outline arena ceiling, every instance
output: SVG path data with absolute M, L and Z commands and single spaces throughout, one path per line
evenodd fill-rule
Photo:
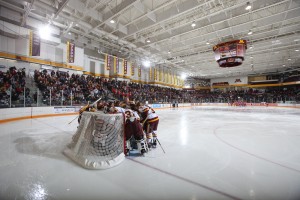
M 142 61 L 147 59 L 154 63 L 185 73 L 190 76 L 200 78 L 210 78 L 249 75 L 279 72 L 295 69 L 300 69 L 300 0 L 24 0 L 0 0 L 0 6 L 20 14 L 20 19 L 12 18 L 8 15 L 1 15 L 1 19 L 24 27 L 30 17 L 52 25 L 60 29 L 59 37 L 64 40 L 73 40 L 76 45 L 134 60 Z M 229 68 L 220 68 L 214 58 L 212 47 L 219 43 L 240 39 L 248 40 L 248 47 L 244 63 L 240 66 Z M 248 3 L 253 7 L 249 10 L 245 9 Z

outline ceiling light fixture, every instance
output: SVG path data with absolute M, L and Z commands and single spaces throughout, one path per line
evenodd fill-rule
M 300 50 L 298 49 L 294 50 L 297 52 Z
M 151 65 L 150 61 L 146 60 L 144 62 L 143 60 L 143 65 L 146 67 L 150 67 L 150 63 Z
M 50 36 L 52 31 L 49 24 L 47 24 L 39 28 L 39 34 L 42 39 L 49 39 Z
M 148 43 L 150 43 L 151 42 L 149 38 L 145 41 Z
M 168 53 L 169 54 L 172 52 L 169 50 Z
M 282 65 L 284 67 L 287 65 Z
M 112 24 L 116 22 L 112 19 L 111 21 L 110 19 L 110 23 L 112 23 Z
M 208 45 L 211 43 L 207 42 L 205 43 Z
M 249 29 L 248 35 L 251 35 L 253 32 L 250 30 Z
M 250 3 L 251 2 L 247 2 L 245 9 L 246 10 L 250 10 L 252 7 Z
M 195 21 L 193 21 L 191 25 L 193 27 L 197 26 L 196 25 Z

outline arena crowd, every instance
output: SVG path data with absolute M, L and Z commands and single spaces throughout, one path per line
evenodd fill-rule
M 248 88 L 236 90 L 218 90 L 210 91 L 210 89 L 201 90 L 185 89 L 177 89 L 155 85 L 144 84 L 114 79 L 110 79 L 102 77 L 97 77 L 89 75 L 69 74 L 68 72 L 43 70 L 35 70 L 34 75 L 34 82 L 40 91 L 42 96 L 42 100 L 45 105 L 50 105 L 50 97 L 51 99 L 51 105 L 70 105 L 71 99 L 73 105 L 82 105 L 95 100 L 102 96 L 108 97 L 114 99 L 121 100 L 128 98 L 134 101 L 154 103 L 175 102 L 179 103 L 198 102 L 212 102 L 217 103 L 219 102 L 226 103 L 238 101 L 251 102 L 266 102 L 270 103 L 290 101 L 300 102 L 300 89 L 299 85 L 295 85 L 280 87 L 269 87 L 265 89 L 258 89 Z M 10 92 L 10 87 L 12 90 L 12 101 L 23 100 L 26 73 L 24 69 L 17 70 L 15 67 L 11 67 L 7 72 L 0 71 L 0 105 L 5 108 L 9 104 Z M 37 102 L 37 93 L 30 97 L 30 88 L 25 88 L 25 96 Z

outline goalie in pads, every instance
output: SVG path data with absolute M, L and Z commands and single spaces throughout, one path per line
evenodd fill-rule
M 146 145 L 143 138 L 144 138 L 144 134 L 142 126 L 136 118 L 132 110 L 128 109 L 126 110 L 125 111 L 125 130 L 126 148 L 126 154 L 128 155 L 130 151 L 131 149 L 132 151 L 131 140 L 131 139 L 135 139 L 135 140 L 137 143 L 137 147 L 139 152 L 143 155 L 147 150 Z

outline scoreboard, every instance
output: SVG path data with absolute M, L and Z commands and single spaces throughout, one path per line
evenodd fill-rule
M 247 41 L 245 40 L 234 40 L 236 41 L 232 41 L 219 44 L 214 46 L 213 49 L 213 50 L 215 54 L 215 58 L 218 63 L 220 67 L 234 67 L 242 64 L 247 47 Z

